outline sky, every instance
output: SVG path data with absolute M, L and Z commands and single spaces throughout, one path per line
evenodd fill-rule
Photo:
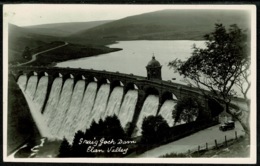
M 52 23 L 69 22 L 83 22 L 103 20 L 111 20 L 120 19 L 129 16 L 134 15 L 160 10 L 173 8 L 173 6 L 157 5 L 53 5 L 45 5 L 9 5 L 4 8 L 4 16 L 8 18 L 8 22 L 20 26 L 24 26 L 42 24 Z
M 114 20 L 124 18 L 128 16 L 136 15 L 160 10 L 169 9 L 183 8 L 183 6 L 175 5 L 88 5 L 84 5 L 80 4 L 76 5 L 66 4 L 68 5 L 54 4 L 17 4 L 15 5 L 4 5 L 4 21 L 14 24 L 18 26 L 24 26 L 44 24 L 52 23 L 73 22 L 85 22 L 103 20 Z M 201 8 L 216 8 L 216 6 L 209 5 L 200 7 Z M 185 8 L 194 8 L 195 4 L 192 6 L 185 6 Z M 233 5 L 232 9 L 237 9 Z M 195 8 L 198 9 L 198 5 Z M 232 7 L 228 7 L 229 9 Z

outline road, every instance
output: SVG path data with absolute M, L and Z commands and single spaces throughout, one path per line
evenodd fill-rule
M 159 157 L 166 154 L 173 153 L 186 153 L 190 150 L 191 152 L 197 150 L 199 145 L 201 148 L 205 148 L 207 142 L 209 148 L 214 146 L 215 144 L 214 140 L 216 139 L 218 143 L 223 143 L 225 140 L 225 135 L 227 138 L 227 140 L 236 138 L 235 137 L 235 131 L 237 131 L 237 133 L 238 137 L 245 134 L 244 133 L 244 132 L 241 125 L 237 122 L 236 123 L 236 128 L 233 130 L 231 130 L 223 132 L 219 130 L 219 125 L 214 126 L 198 132 L 191 135 L 183 138 L 179 140 L 161 146 L 145 152 L 137 157 L 143 158 L 147 157 L 151 158 L 155 157 Z
M 65 43 L 65 44 L 59 46 L 49 49 L 42 51 L 32 55 L 32 59 L 30 61 L 23 63 L 22 63 L 16 66 L 20 66 L 28 64 L 32 62 L 36 61 L 38 55 L 51 51 L 55 49 L 57 49 L 65 46 L 69 44 L 66 42 Z

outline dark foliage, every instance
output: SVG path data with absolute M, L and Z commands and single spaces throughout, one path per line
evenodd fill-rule
M 189 97 L 184 97 L 180 99 L 175 106 L 175 110 L 173 112 L 173 119 L 175 119 L 175 123 L 183 121 L 183 122 L 188 123 L 189 123 L 196 120 L 199 115 L 199 114 L 202 110 L 203 109 L 200 102 L 195 98 Z
M 214 117 L 218 116 L 224 109 L 225 108 L 221 105 L 219 105 L 221 104 L 214 99 L 210 98 L 209 98 L 208 102 L 209 108 L 211 111 L 211 116 Z
M 109 149 L 111 149 L 111 147 L 115 149 L 120 147 L 120 148 L 124 149 L 128 148 L 128 144 L 123 145 L 119 144 L 120 140 L 130 140 L 132 139 L 128 138 L 123 129 L 118 118 L 114 115 L 115 116 L 109 116 L 103 121 L 101 118 L 98 123 L 94 121 L 92 123 L 90 127 L 91 128 L 86 129 L 85 133 L 81 131 L 76 132 L 72 143 L 71 148 L 67 148 L 67 140 L 64 140 L 60 148 L 60 157 L 121 157 L 127 155 L 127 153 L 116 152 L 114 153 L 109 152 Z
M 24 51 L 23 52 L 22 57 L 25 59 L 31 59 L 32 58 L 32 54 L 29 47 L 25 47 Z
M 142 126 L 142 133 L 141 144 L 147 145 L 150 144 L 159 144 L 159 143 L 164 141 L 164 138 L 167 134 L 170 128 L 167 122 L 163 118 L 160 114 L 159 116 L 149 116 L 144 118 Z
M 236 91 L 234 91 L 234 86 L 238 84 L 242 84 L 246 82 L 244 81 L 241 82 L 241 78 L 248 78 L 248 71 L 250 64 L 250 46 L 248 38 L 246 32 L 241 29 L 235 24 L 230 26 L 228 30 L 221 24 L 216 24 L 215 29 L 212 33 L 205 35 L 206 44 L 206 48 L 198 48 L 195 46 L 191 57 L 187 60 L 183 61 L 176 59 L 168 64 L 169 66 L 174 68 L 176 72 L 178 72 L 185 77 L 187 81 L 200 89 L 202 93 L 207 93 L 203 89 L 208 89 L 211 93 L 206 94 L 204 95 L 209 95 L 225 105 L 226 112 L 232 115 L 236 119 L 240 122 L 246 132 L 249 133 L 249 127 L 240 118 L 236 113 L 230 110 L 230 106 L 233 96 L 237 96 Z M 241 90 L 243 94 L 248 92 L 248 88 L 244 89 L 246 90 Z M 247 82 L 247 87 L 250 87 L 250 83 Z
M 69 143 L 66 138 L 64 138 L 60 146 L 59 152 L 59 156 L 57 157 L 69 157 L 71 154 L 71 147 Z

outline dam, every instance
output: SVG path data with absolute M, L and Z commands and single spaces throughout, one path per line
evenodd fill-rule
M 175 83 L 161 80 L 161 67 L 158 61 L 154 59 L 146 65 L 148 77 L 142 77 L 131 74 L 126 74 L 115 72 L 82 69 L 66 68 L 48 67 L 10 66 L 9 71 L 14 77 L 29 103 L 33 103 L 35 112 L 40 120 L 39 125 L 43 126 L 44 130 L 44 137 L 50 137 L 60 139 L 66 138 L 72 143 L 75 132 L 79 130 L 84 131 L 91 126 L 92 121 L 98 122 L 100 119 L 104 119 L 108 116 L 116 115 L 119 119 L 124 130 L 127 130 L 134 126 L 132 137 L 140 136 L 143 119 L 151 115 L 155 116 L 160 115 L 166 120 L 171 128 L 174 124 L 174 120 L 172 114 L 178 98 L 186 96 L 199 98 L 202 102 L 206 115 L 211 116 L 207 106 L 208 100 L 198 89 Z

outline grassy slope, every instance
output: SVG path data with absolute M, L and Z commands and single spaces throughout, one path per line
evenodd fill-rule
M 172 158 L 181 157 L 179 158 L 186 157 L 190 157 L 209 158 L 232 158 L 245 157 L 249 157 L 250 153 L 250 142 L 248 137 L 241 137 L 237 139 L 239 140 L 232 140 L 228 141 L 228 146 L 226 146 L 223 144 L 218 146 L 220 147 L 212 149 L 205 151 L 207 150 L 203 150 L 199 152 L 197 152 L 197 151 L 190 154 L 186 153 L 185 154 L 181 153 L 179 154 L 173 153 L 164 155 L 163 157 Z
M 44 35 L 57 36 L 62 37 L 70 35 L 77 32 L 95 27 L 106 23 L 111 22 L 111 20 L 104 20 L 106 21 L 101 21 L 83 22 L 76 22 L 62 23 L 46 24 L 30 26 L 23 27 L 24 29 L 29 30 L 33 33 Z
M 9 27 L 9 63 L 15 64 L 18 63 L 22 63 L 28 61 L 22 57 L 22 53 L 27 45 L 30 49 L 32 54 L 55 47 L 61 45 L 59 41 L 64 41 L 64 39 L 60 37 L 55 37 L 44 35 L 34 33 L 31 33 L 31 30 L 23 28 L 10 24 Z M 71 59 L 75 59 L 85 57 L 101 54 L 105 53 L 120 50 L 118 49 L 111 49 L 107 47 L 103 46 L 99 43 L 94 45 L 90 44 L 87 45 L 71 44 L 65 47 L 42 54 L 39 57 L 41 58 L 35 62 L 31 65 L 46 65 L 51 64 L 54 62 L 58 62 Z M 99 25 L 108 21 L 100 21 L 102 22 L 82 23 L 77 23 L 83 26 L 87 24 L 88 28 Z M 63 29 L 69 28 L 73 25 L 69 24 Z M 51 27 L 55 25 L 47 25 Z M 60 26 L 64 24 L 58 24 Z M 78 24 L 74 25 L 75 26 Z
M 200 155 L 199 157 L 203 157 L 208 158 L 206 157 L 221 158 L 227 158 L 244 157 L 249 157 L 250 151 L 250 145 L 249 138 L 241 138 L 236 142 L 234 142 L 227 147 L 221 147 L 220 149 L 216 149 L 208 151 Z
M 9 32 L 8 43 L 9 49 L 8 47 L 9 52 L 8 59 L 9 62 L 20 61 L 22 61 L 23 60 L 22 55 L 24 49 L 27 45 L 30 49 L 34 49 L 40 46 L 42 46 L 54 41 L 58 40 L 60 38 L 56 38 L 49 36 L 43 35 L 39 35 L 32 33 L 29 31 L 17 26 L 10 24 L 9 25 Z
M 70 36 L 68 40 L 81 42 L 96 42 L 101 41 L 105 43 L 108 42 L 112 42 L 118 40 L 140 40 L 138 39 L 146 40 L 144 39 L 151 40 L 201 40 L 205 34 L 211 32 L 214 28 L 214 23 L 222 23 L 228 26 L 235 23 L 243 28 L 247 28 L 248 24 L 248 18 L 246 13 L 239 11 L 219 11 L 209 10 L 205 11 L 199 10 L 163 10 L 129 17 L 115 21 L 96 27 L 78 33 Z

